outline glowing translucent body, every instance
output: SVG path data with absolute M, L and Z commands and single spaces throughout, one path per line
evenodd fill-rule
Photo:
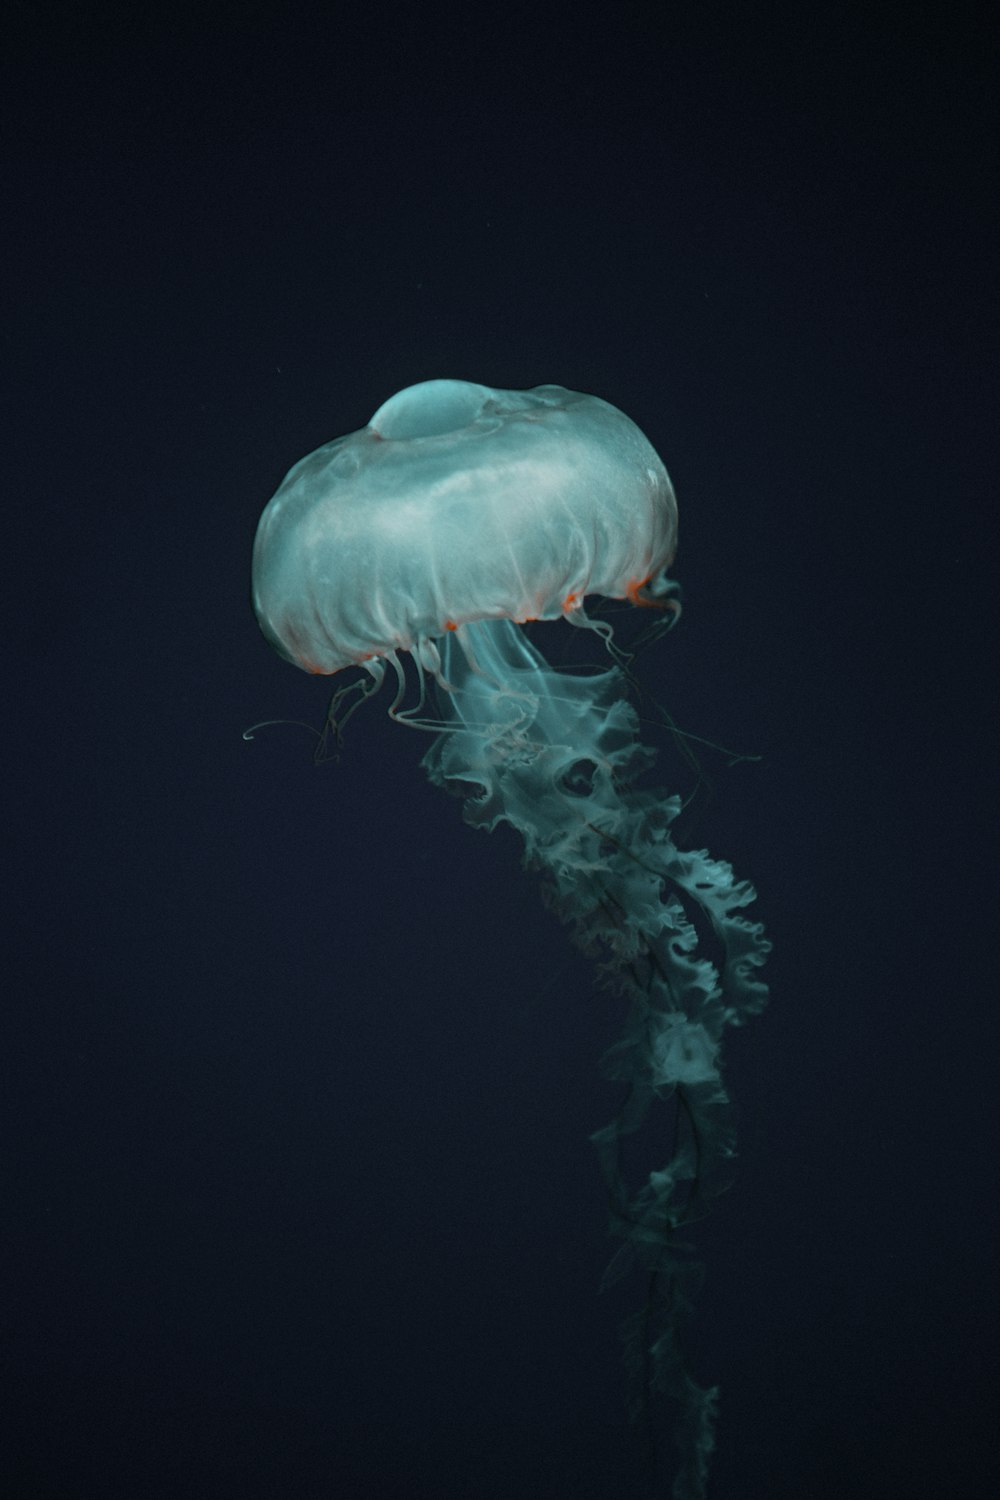
M 679 1332 L 697 1276 L 683 1231 L 723 1183 L 734 1152 L 733 1111 L 720 1073 L 723 1033 L 761 1008 L 767 991 L 756 974 L 769 948 L 760 925 L 744 918 L 754 889 L 705 851 L 681 852 L 671 836 L 681 799 L 637 785 L 654 757 L 641 743 L 625 676 L 615 665 L 585 676 L 553 669 L 516 622 L 539 616 L 590 625 L 581 603 L 588 592 L 652 600 L 669 588 L 663 575 L 676 543 L 676 506 L 664 466 L 639 430 L 614 406 L 551 385 L 520 393 L 437 380 L 403 391 L 382 406 L 366 429 L 321 448 L 293 469 L 262 516 L 254 554 L 254 598 L 263 631 L 282 654 L 310 671 L 334 672 L 351 663 L 363 666 L 371 692 L 392 663 L 400 686 L 390 710 L 396 716 L 407 683 L 398 652 L 414 653 L 424 702 L 424 672 L 432 673 L 437 715 L 409 721 L 435 733 L 423 764 L 431 780 L 464 796 L 466 821 L 488 831 L 504 820 L 519 832 L 546 899 L 629 1009 L 622 1036 L 604 1060 L 605 1075 L 625 1086 L 619 1115 L 593 1136 L 609 1191 L 612 1233 L 622 1242 L 604 1278 L 608 1286 L 636 1267 L 642 1275 L 643 1306 L 624 1328 L 635 1413 L 644 1415 L 654 1475 L 662 1465 L 652 1399 L 658 1394 L 674 1406 L 674 1500 L 702 1500 L 713 1442 L 717 1391 L 700 1386 L 688 1372 Z M 665 1163 L 633 1188 L 623 1162 L 623 1142 L 663 1103 L 675 1109 Z
M 676 540 L 676 505 L 666 470 L 644 435 L 624 414 L 600 399 L 552 386 L 514 393 L 456 381 L 430 381 L 403 391 L 384 404 L 365 428 L 318 448 L 290 471 L 260 520 L 254 554 L 254 605 L 264 633 L 281 654 L 309 671 L 327 673 L 400 650 L 418 652 L 433 671 L 426 645 L 454 626 L 484 618 L 551 619 L 578 609 L 587 593 L 627 597 L 670 563 Z

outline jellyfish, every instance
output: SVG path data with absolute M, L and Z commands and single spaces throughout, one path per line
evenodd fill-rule
M 673 1500 L 703 1497 L 714 1443 L 718 1390 L 692 1377 L 682 1337 L 700 1275 L 688 1242 L 688 1227 L 727 1180 L 735 1149 L 733 1110 L 721 1071 L 724 1032 L 761 1010 L 768 992 L 758 973 L 769 948 L 762 926 L 744 915 L 755 889 L 705 850 L 682 850 L 673 837 L 682 799 L 643 784 L 654 753 L 641 743 L 625 654 L 588 598 L 601 596 L 676 615 L 676 587 L 667 575 L 676 546 L 677 506 L 666 468 L 650 442 L 625 414 L 602 399 L 550 385 L 514 392 L 456 380 L 431 380 L 406 388 L 382 404 L 365 428 L 324 445 L 293 467 L 262 514 L 253 549 L 253 604 L 264 635 L 282 656 L 311 674 L 361 670 L 333 696 L 329 721 L 338 736 L 352 713 L 390 677 L 392 719 L 432 736 L 422 763 L 432 783 L 462 795 L 467 823 L 488 831 L 505 821 L 517 831 L 543 894 L 621 1005 L 623 1030 L 601 1065 L 620 1090 L 619 1112 L 592 1136 L 606 1186 L 615 1251 L 603 1285 L 635 1273 L 641 1295 L 623 1330 L 632 1414 L 643 1422 L 653 1472 L 671 1471 Z M 587 671 L 553 667 L 523 626 L 555 619 L 592 634 L 605 660 Z M 635 1140 L 654 1131 L 664 1153 L 653 1170 L 634 1170 Z M 664 1459 L 659 1433 L 670 1430 L 674 1461 Z

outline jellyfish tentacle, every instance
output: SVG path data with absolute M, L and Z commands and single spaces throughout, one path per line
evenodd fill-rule
M 703 1493 L 714 1434 L 717 1389 L 698 1385 L 687 1369 L 680 1331 L 701 1275 L 680 1233 L 705 1210 L 705 1199 L 725 1187 L 735 1150 L 734 1114 L 720 1071 L 723 1032 L 763 1008 L 767 992 L 757 973 L 770 948 L 761 926 L 742 915 L 756 893 L 707 851 L 680 851 L 671 836 L 681 799 L 638 788 L 635 781 L 652 763 L 653 753 L 638 740 L 638 717 L 626 697 L 627 681 L 617 666 L 587 677 L 555 672 L 516 624 L 504 619 L 469 623 L 443 643 L 442 660 L 450 691 L 440 695 L 441 720 L 448 724 L 422 761 L 433 783 L 462 790 L 467 822 L 488 830 L 505 820 L 524 838 L 525 863 L 539 872 L 546 901 L 567 924 L 574 940 L 595 962 L 603 982 L 629 1002 L 623 1035 L 602 1060 L 605 1075 L 627 1087 L 618 1116 L 592 1136 L 609 1193 L 612 1233 L 623 1242 L 604 1277 L 609 1286 L 633 1265 L 647 1276 L 645 1306 L 625 1325 L 626 1362 L 634 1383 L 632 1412 L 645 1414 L 654 1448 L 650 1401 L 654 1391 L 681 1408 L 674 1434 L 681 1450 L 674 1500 L 697 1500 Z M 625 1144 L 643 1125 L 655 1104 L 674 1106 L 673 1145 L 668 1159 L 633 1188 L 622 1161 Z

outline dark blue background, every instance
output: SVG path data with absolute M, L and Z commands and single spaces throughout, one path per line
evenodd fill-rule
M 994 1494 L 996 1264 L 995 662 L 988 651 L 996 530 L 988 47 L 970 9 L 866 22 L 802 6 L 691 6 L 491 9 L 210 6 L 208 15 L 19 11 L 5 51 L 6 563 L 3 1203 L 6 1422 L 0 1489 L 14 1497 L 623 1497 L 641 1493 L 623 1412 L 616 1325 L 636 1289 L 596 1297 L 610 1243 L 590 1133 L 614 1107 L 595 1065 L 619 1018 L 520 870 L 513 836 L 473 834 L 417 767 L 426 744 L 371 705 L 353 721 L 342 760 L 315 769 L 304 730 L 241 731 L 264 717 L 321 722 L 330 689 L 270 654 L 248 609 L 249 553 L 258 513 L 290 464 L 413 381 L 443 374 L 517 389 L 551 381 L 604 396 L 634 416 L 664 456 L 681 497 L 682 625 L 640 661 L 643 681 L 685 730 L 764 759 L 729 769 L 717 755 L 694 835 L 755 881 L 774 945 L 771 1008 L 728 1048 L 743 1143 L 737 1184 L 697 1233 L 708 1271 L 691 1348 L 698 1373 L 724 1392 L 712 1493 L 718 1500 Z M 660 736 L 662 783 L 685 786 L 686 771 Z

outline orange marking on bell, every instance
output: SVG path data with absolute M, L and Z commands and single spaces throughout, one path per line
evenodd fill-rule
M 641 591 L 649 580 L 646 579 L 628 584 L 626 588 L 626 595 L 630 603 L 637 607 L 658 609 L 672 612 L 679 614 L 680 606 L 675 598 L 659 599 L 642 594 Z

